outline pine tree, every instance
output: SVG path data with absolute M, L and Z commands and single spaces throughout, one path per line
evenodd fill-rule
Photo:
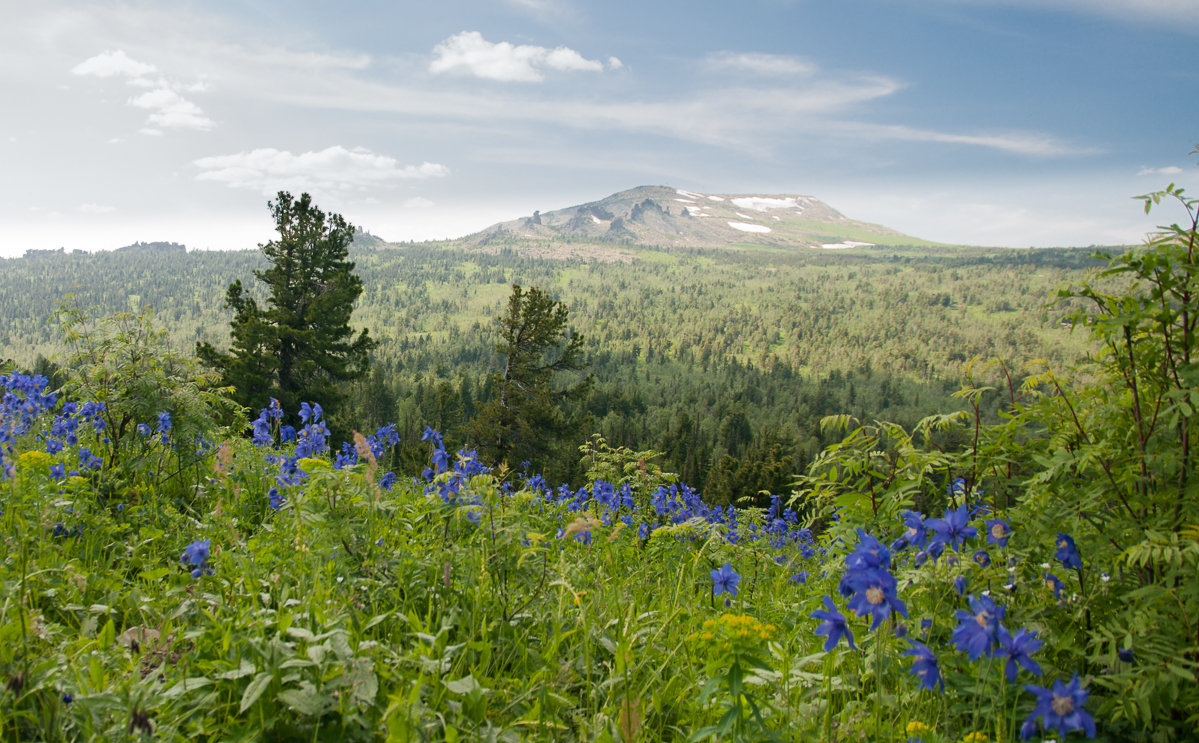
M 508 461 L 511 466 L 525 460 L 541 459 L 551 444 L 566 428 L 561 403 L 568 397 L 579 393 L 590 380 L 586 379 L 566 388 L 555 388 L 553 383 L 556 372 L 580 370 L 583 366 L 582 355 L 583 336 L 568 328 L 568 310 L 562 302 L 554 300 L 534 286 L 525 292 L 520 285 L 513 285 L 507 313 L 498 320 L 500 340 L 495 349 L 503 359 L 503 367 L 490 378 L 494 398 L 483 405 L 470 427 L 470 435 L 495 462 Z
M 225 306 L 235 311 L 231 326 L 232 345 L 228 352 L 219 352 L 207 343 L 197 343 L 197 352 L 202 360 L 221 371 L 224 383 L 234 388 L 236 401 L 251 408 L 266 406 L 268 396 L 277 398 L 286 411 L 297 411 L 302 401 L 318 402 L 327 409 L 335 409 L 342 399 L 341 383 L 362 377 L 368 370 L 368 353 L 376 344 L 364 328 L 356 337 L 349 325 L 354 303 L 363 290 L 361 280 L 351 272 L 355 265 L 346 259 L 354 231 L 341 215 L 326 213 L 315 207 L 306 192 L 297 200 L 283 190 L 269 205 L 280 237 L 260 246 L 272 265 L 253 274 L 270 291 L 266 307 L 260 307 L 237 280 L 228 288 Z

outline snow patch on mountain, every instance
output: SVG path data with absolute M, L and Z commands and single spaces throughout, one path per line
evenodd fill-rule
M 731 227 L 740 231 L 754 233 L 771 233 L 771 228 L 761 225 L 744 223 L 740 222 L 728 221 L 727 224 Z
M 732 199 L 732 203 L 738 207 L 754 211 L 764 212 L 771 209 L 786 208 L 801 208 L 796 197 L 787 198 L 754 197 L 741 197 Z

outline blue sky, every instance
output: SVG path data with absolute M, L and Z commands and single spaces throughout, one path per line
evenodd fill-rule
M 1199 191 L 1199 160 L 1187 154 L 1199 141 L 1199 4 L 1194 0 L 747 0 L 735 3 L 520 0 L 325 3 L 264 0 L 88 4 L 49 1 L 11 10 L 0 34 L 0 162 L 0 256 L 20 255 L 27 248 L 107 249 L 139 240 L 174 240 L 195 248 L 246 249 L 273 237 L 265 201 L 279 189 L 312 192 L 318 204 L 389 240 L 459 237 L 501 220 L 589 201 L 632 186 L 658 183 L 703 193 L 812 194 L 848 215 L 936 241 L 1013 247 L 1136 243 L 1155 225 L 1182 217 L 1167 209 L 1146 218 L 1132 196 L 1175 182 Z

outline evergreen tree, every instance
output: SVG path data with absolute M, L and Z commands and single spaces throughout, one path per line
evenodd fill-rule
M 270 290 L 266 307 L 260 307 L 237 280 L 228 287 L 225 305 L 235 312 L 231 325 L 232 344 L 229 352 L 219 352 L 207 343 L 197 343 L 197 353 L 205 362 L 221 371 L 224 383 L 234 388 L 236 401 L 251 408 L 266 406 L 268 396 L 277 398 L 286 411 L 297 411 L 302 401 L 318 402 L 327 409 L 336 407 L 342 398 L 341 383 L 362 377 L 368 370 L 368 352 L 376 345 L 364 328 L 356 337 L 349 325 L 354 302 L 363 291 L 361 280 L 351 272 L 355 265 L 346 259 L 354 231 L 341 215 L 326 213 L 315 207 L 306 192 L 298 200 L 282 190 L 269 205 L 280 237 L 260 247 L 271 262 L 271 267 L 253 273 Z
M 491 377 L 493 398 L 481 407 L 470 427 L 471 438 L 496 462 L 508 460 L 511 466 L 525 460 L 541 460 L 552 442 L 564 432 L 567 424 L 560 405 L 566 398 L 579 392 L 590 380 L 586 379 L 566 388 L 556 388 L 553 383 L 556 372 L 582 369 L 582 336 L 568 328 L 568 311 L 564 303 L 552 299 L 537 287 L 531 287 L 527 292 L 519 285 L 513 285 L 507 313 L 498 320 L 500 340 L 495 349 L 503 358 L 503 367 Z

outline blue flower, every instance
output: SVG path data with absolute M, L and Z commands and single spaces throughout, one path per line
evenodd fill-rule
M 960 551 L 964 541 L 977 535 L 977 528 L 969 526 L 969 510 L 963 505 L 953 510 L 947 510 L 943 518 L 939 519 L 935 518 L 929 519 L 925 522 L 926 526 L 934 532 L 932 544 L 940 544 L 951 546 L 956 551 Z
M 910 640 L 913 646 L 902 653 L 915 657 L 910 673 L 916 675 L 920 678 L 920 688 L 932 691 L 937 689 L 944 690 L 944 682 L 940 673 L 936 657 L 926 645 L 918 641 Z
M 437 446 L 434 450 L 432 457 L 433 468 L 435 473 L 439 474 L 446 471 L 448 467 L 449 457 L 447 450 L 442 446 Z
M 1117 657 L 1122 661 L 1128 663 L 1134 662 L 1135 658 L 1133 650 L 1129 648 L 1122 648 L 1117 651 Z
M 161 433 L 165 433 L 170 431 L 172 427 L 172 423 L 171 416 L 169 412 L 164 411 L 164 412 L 159 413 L 156 428 L 156 432 Z
M 1044 574 L 1044 583 L 1053 590 L 1055 599 L 1060 598 L 1061 594 L 1065 587 L 1064 583 L 1053 574 L 1051 573 Z
M 1025 722 L 1021 729 L 1021 739 L 1028 740 L 1036 731 L 1034 720 L 1040 716 L 1042 729 L 1046 732 L 1055 727 L 1062 738 L 1074 730 L 1081 730 L 1090 738 L 1094 738 L 1096 734 L 1095 724 L 1091 716 L 1082 708 L 1090 693 L 1081 687 L 1076 671 L 1069 684 L 1064 684 L 1059 680 L 1055 680 L 1051 690 L 1033 685 L 1026 685 L 1025 689 L 1037 697 L 1037 705 Z
M 1011 526 L 1006 520 L 999 518 L 995 518 L 984 521 L 987 531 L 987 542 L 1001 547 L 1006 547 L 1011 536 L 1012 532 Z
M 1068 534 L 1058 532 L 1056 540 L 1057 548 L 1055 556 L 1066 568 L 1077 570 L 1081 569 L 1082 565 L 1081 558 L 1073 539 Z
M 1003 617 L 1005 610 L 987 596 L 969 596 L 970 613 L 959 609 L 955 614 L 961 623 L 953 631 L 953 640 L 958 650 L 967 652 L 971 661 L 975 661 L 983 655 L 991 656 L 996 639 L 996 635 L 999 622 Z
M 859 542 L 853 551 L 846 558 L 846 572 L 839 585 L 839 590 L 845 595 L 851 597 L 847 607 L 861 617 L 869 615 L 873 617 L 871 630 L 877 629 L 893 610 L 907 617 L 906 607 L 896 594 L 897 582 L 890 572 L 890 553 L 878 540 L 859 529 Z
M 302 424 L 308 424 L 311 419 L 311 423 L 317 423 L 321 419 L 323 412 L 322 407 L 317 403 L 310 404 L 306 402 L 302 402 L 299 414 Z
M 149 425 L 145 423 L 139 423 L 137 426 L 137 433 L 144 436 L 148 436 L 151 432 L 151 429 Z
M 713 582 L 713 595 L 720 595 L 726 592 L 732 596 L 738 595 L 738 585 L 741 579 L 740 575 L 735 572 L 730 563 L 725 563 L 721 568 L 712 570 L 710 574 Z
M 191 577 L 196 578 L 203 574 L 211 575 L 214 571 L 207 564 L 210 553 L 210 539 L 196 540 L 186 547 L 181 556 L 181 560 L 184 564 L 193 566 Z
M 828 611 L 818 609 L 812 612 L 811 617 L 822 621 L 814 632 L 818 635 L 827 637 L 824 647 L 825 652 L 831 651 L 839 642 L 842 636 L 846 637 L 849 647 L 856 650 L 853 636 L 844 616 L 837 609 L 831 598 L 826 595 L 823 600 Z
M 973 556 L 974 561 L 983 568 L 990 566 L 991 561 L 990 555 L 984 551 L 976 551 Z
M 959 596 L 964 594 L 967 587 L 967 581 L 965 577 L 959 575 L 954 579 L 953 584 L 955 589 Z
M 897 597 L 897 583 L 895 578 L 882 568 L 860 570 L 846 576 L 852 595 L 848 603 L 848 608 L 860 617 L 872 616 L 873 620 L 870 629 L 874 630 L 890 615 L 892 610 L 906 617 L 907 613 L 905 603 Z
M 997 631 L 998 646 L 997 655 L 1007 658 L 1005 665 L 1005 672 L 1009 682 L 1014 682 L 1018 669 L 1018 664 L 1037 677 L 1042 675 L 1042 670 L 1038 663 L 1029 656 L 1041 648 L 1043 642 L 1036 638 L 1036 632 L 1020 629 L 1014 636 L 1000 624 Z
M 919 551 L 926 547 L 928 539 L 927 529 L 924 518 L 919 512 L 905 511 L 901 513 L 904 523 L 907 528 L 904 534 L 891 545 L 892 552 L 898 551 L 909 545 L 915 546 Z
M 256 446 L 261 447 L 271 445 L 273 442 L 269 420 L 266 416 L 266 410 L 259 417 L 253 421 L 252 443 Z

